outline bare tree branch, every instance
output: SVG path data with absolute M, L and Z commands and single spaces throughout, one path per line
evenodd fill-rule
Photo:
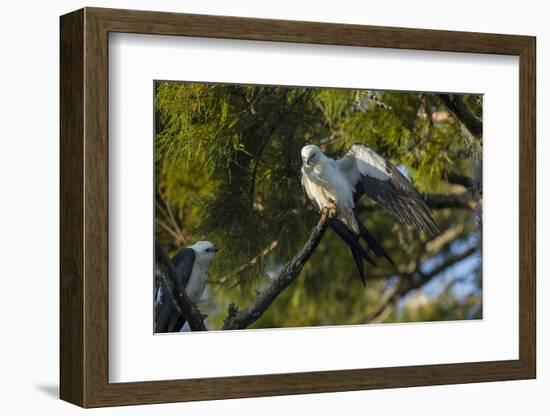
M 174 241 L 176 241 L 176 244 L 180 244 L 180 236 L 173 230 L 164 222 L 161 219 L 157 217 L 155 219 L 158 225 L 162 227 L 165 231 L 173 237 Z
M 155 260 L 162 278 L 169 292 L 175 308 L 180 314 L 186 318 L 189 323 L 190 328 L 194 331 L 206 331 L 207 329 L 203 321 L 204 317 L 198 308 L 188 297 L 184 289 L 180 284 L 176 276 L 176 273 L 172 264 L 159 243 L 155 240 Z
M 397 298 L 394 302 L 381 304 L 383 308 L 378 314 L 374 315 L 372 319 L 370 319 L 367 323 L 371 324 L 382 323 L 389 317 L 394 310 L 395 308 L 395 302 L 396 304 L 398 299 Z
M 482 122 L 472 113 L 470 111 L 462 100 L 461 95 L 451 94 L 439 94 L 440 99 L 447 108 L 474 137 L 481 140 L 482 134 Z
M 399 277 L 399 281 L 383 296 L 381 301 L 367 320 L 367 323 L 378 323 L 384 321 L 380 319 L 382 315 L 385 315 L 389 307 L 393 308 L 395 303 L 413 290 L 418 289 L 440 274 L 447 269 L 453 266 L 476 252 L 479 247 L 473 246 L 460 253 L 450 257 L 427 274 L 420 271 L 420 264 L 417 265 L 416 270 L 412 273 L 403 275 Z
M 323 152 L 327 152 L 329 146 L 330 146 L 344 139 L 345 137 L 344 133 L 342 130 L 338 130 L 338 131 L 331 134 L 331 136 L 323 138 L 318 142 L 318 145 Z
M 392 287 L 386 290 L 376 308 L 371 314 L 367 322 L 380 322 L 381 316 L 387 309 L 393 310 L 393 305 L 390 309 L 389 307 L 398 301 L 401 296 L 399 292 L 401 281 L 404 277 L 411 279 L 420 269 L 422 263 L 438 254 L 442 249 L 448 246 L 459 238 L 464 230 L 464 225 L 457 225 L 447 229 L 433 238 L 425 244 L 424 249 L 418 255 L 415 260 L 411 261 L 408 265 L 398 270 L 397 275 L 394 271 L 387 273 L 381 274 L 375 277 L 378 278 L 386 279 L 395 275 L 399 276 L 399 280 L 392 285 Z
M 387 316 L 386 311 L 389 311 L 391 313 L 398 298 L 398 293 L 400 282 L 397 282 L 392 285 L 392 287 L 384 292 L 374 311 L 372 311 L 366 321 L 366 323 L 382 323 Z
M 438 235 L 437 235 L 425 244 L 424 251 L 418 258 L 417 263 L 423 262 L 428 258 L 435 255 L 440 252 L 443 248 L 447 247 L 452 243 L 462 236 L 463 231 L 465 230 L 465 226 L 462 224 L 458 224 L 448 228 Z M 470 232 L 477 228 L 475 226 L 467 230 Z M 410 274 L 414 270 L 409 270 Z
M 448 208 L 453 208 L 471 210 L 473 211 L 477 209 L 478 203 L 478 199 L 470 192 L 465 192 L 460 194 L 450 194 L 446 195 L 436 194 L 430 194 L 424 195 L 427 204 L 432 210 L 436 210 Z
M 454 172 L 450 172 L 446 174 L 445 179 L 451 184 L 460 185 L 468 189 L 481 190 L 481 184 L 479 180 L 475 180 L 467 176 Z
M 239 312 L 233 303 L 229 308 L 229 314 L 225 321 L 222 329 L 227 330 L 244 329 L 254 322 L 259 319 L 276 298 L 297 278 L 303 267 L 318 245 L 325 233 L 329 216 L 329 210 L 325 209 L 322 213 L 320 218 L 317 224 L 312 231 L 310 237 L 290 262 L 286 264 L 276 278 L 274 278 L 264 290 L 258 294 L 254 301 L 247 307 Z
M 184 246 L 186 242 L 186 240 L 181 231 L 181 228 L 173 212 L 170 204 L 166 198 L 159 189 L 157 189 L 155 199 L 155 206 L 159 211 L 165 218 L 167 222 L 161 222 L 160 218 L 157 218 L 157 223 L 163 227 L 166 231 L 174 237 L 175 244 L 177 248 Z M 162 201 L 162 204 L 158 201 Z

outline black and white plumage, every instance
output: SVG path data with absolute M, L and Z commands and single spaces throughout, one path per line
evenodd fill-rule
M 213 244 L 207 241 L 200 241 L 189 247 L 185 248 L 180 251 L 173 257 L 172 261 L 179 284 L 184 288 L 186 293 L 192 302 L 197 303 L 199 302 L 205 288 L 207 276 L 208 268 L 212 259 L 217 251 Z M 162 279 L 155 294 L 155 333 L 174 332 L 180 332 L 186 325 L 186 320 L 176 309 L 166 286 Z
M 302 183 L 305 193 L 319 211 L 325 208 L 333 209 L 337 213 L 329 221 L 329 226 L 349 245 L 363 283 L 364 283 L 364 267 L 362 258 L 374 265 L 374 261 L 360 243 L 358 238 L 362 238 L 375 256 L 384 257 L 393 264 L 392 260 L 359 219 L 355 211 L 355 205 L 364 194 L 375 201 L 402 222 L 432 235 L 440 232 L 433 219 L 430 210 L 421 196 L 406 177 L 390 162 L 365 145 L 353 144 L 345 156 L 338 160 L 327 157 L 316 145 L 305 146 L 301 153 L 303 163 L 301 171 Z

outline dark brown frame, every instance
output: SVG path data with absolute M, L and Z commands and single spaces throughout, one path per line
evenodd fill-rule
M 367 26 L 123 10 L 86 8 L 61 16 L 61 61 L 61 187 L 60 382 L 60 395 L 63 400 L 85 407 L 152 403 L 357 390 L 368 389 L 525 379 L 536 378 L 535 286 L 536 212 L 535 168 L 536 42 L 535 37 Z M 357 46 L 512 55 L 519 56 L 520 68 L 520 143 L 520 185 L 519 360 L 332 371 L 129 383 L 108 383 L 108 36 L 109 32 L 117 32 Z

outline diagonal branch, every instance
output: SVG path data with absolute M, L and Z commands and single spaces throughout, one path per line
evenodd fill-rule
M 194 331 L 207 331 L 203 321 L 203 316 L 198 308 L 189 298 L 177 279 L 175 270 L 171 262 L 158 242 L 159 241 L 155 241 L 155 260 L 160 272 L 160 275 L 168 289 L 175 308 L 180 314 L 186 318 L 189 323 L 190 328 Z
M 455 208 L 476 211 L 479 202 L 477 197 L 468 191 L 463 193 L 443 195 L 439 194 L 427 194 L 423 196 L 431 210 L 437 210 L 447 208 Z
M 382 322 L 380 316 L 391 307 L 400 299 L 413 290 L 418 289 L 440 274 L 447 269 L 475 253 L 479 247 L 473 246 L 458 254 L 452 256 L 447 259 L 428 273 L 422 273 L 419 269 L 419 264 L 413 273 L 400 277 L 398 282 L 383 296 L 380 302 L 367 320 L 367 323 L 375 323 Z
M 447 108 L 474 137 L 481 140 L 482 132 L 482 123 L 468 108 L 459 95 L 453 94 L 439 94 L 439 97 L 443 103 Z
M 246 262 L 247 263 L 242 264 L 233 270 L 223 276 L 217 280 L 208 280 L 208 283 L 213 284 L 223 284 L 230 278 L 244 271 L 253 267 L 260 261 L 275 250 L 279 244 L 279 240 L 273 240 L 267 245 L 265 249 L 251 259 Z M 231 287 L 235 287 L 238 282 L 235 284 L 231 285 Z
M 167 222 L 162 221 L 160 218 L 157 218 L 157 223 L 171 235 L 174 237 L 174 240 L 177 247 L 180 247 L 185 244 L 185 238 L 182 234 L 181 229 L 169 203 L 165 197 L 161 192 L 159 188 L 158 190 L 157 188 L 155 198 L 155 207 L 165 218 Z M 158 201 L 162 201 L 162 204 Z
M 238 311 L 233 304 L 230 305 L 228 317 L 224 320 L 224 325 L 222 329 L 227 330 L 244 329 L 259 319 L 276 298 L 296 279 L 301 271 L 304 265 L 313 253 L 325 233 L 329 216 L 329 210 L 325 209 L 322 213 L 320 218 L 317 224 L 312 231 L 310 237 L 290 262 L 286 264 L 276 278 L 274 278 L 264 290 L 260 292 L 253 302 L 247 307 L 241 311 Z
M 456 172 L 448 172 L 445 179 L 451 184 L 460 185 L 470 190 L 474 190 L 480 192 L 482 188 L 481 183 L 479 179 L 474 179 Z

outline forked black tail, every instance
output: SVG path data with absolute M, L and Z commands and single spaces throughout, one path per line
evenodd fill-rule
M 356 235 L 344 224 L 340 221 L 334 218 L 330 218 L 328 221 L 328 226 L 349 246 L 362 282 L 365 287 L 366 283 L 363 259 L 367 260 L 371 264 L 376 266 L 375 262 L 365 249 L 360 242 L 360 236 L 366 242 L 368 247 L 376 256 L 386 258 L 394 266 L 394 262 L 364 225 L 360 221 L 358 217 L 356 216 L 360 231 L 360 235 Z
M 383 257 L 387 259 L 391 264 L 395 266 L 395 263 L 366 227 L 365 225 L 361 223 L 360 219 L 356 216 L 359 227 L 361 237 L 364 239 L 368 246 L 373 252 L 373 253 L 379 257 Z

